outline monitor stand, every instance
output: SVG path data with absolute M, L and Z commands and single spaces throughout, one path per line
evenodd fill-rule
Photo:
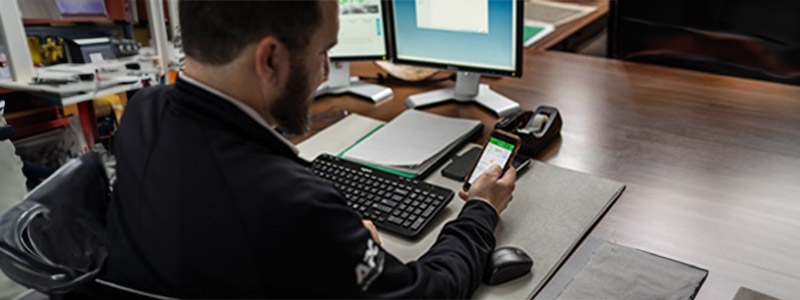
M 459 102 L 475 102 L 493 112 L 499 117 L 505 117 L 521 110 L 518 103 L 494 91 L 486 84 L 480 84 L 480 74 L 464 72 L 457 72 L 456 86 L 453 88 L 447 88 L 409 96 L 404 103 L 410 108 L 417 108 L 437 104 L 451 100 L 455 100 Z
M 350 72 L 350 64 L 345 62 L 340 64 L 338 69 L 334 63 L 328 76 L 328 80 L 319 86 L 316 93 L 316 97 L 327 95 L 336 95 L 348 93 L 372 100 L 374 102 L 379 102 L 388 98 L 393 95 L 392 89 L 384 86 L 359 81 L 356 76 L 355 80 L 351 79 Z

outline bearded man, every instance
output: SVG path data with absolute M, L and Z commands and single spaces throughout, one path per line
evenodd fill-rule
M 511 198 L 515 175 L 513 169 L 504 173 L 497 167 L 486 172 L 462 198 L 467 201 L 458 218 L 445 226 L 431 249 L 417 261 L 404 263 L 380 247 L 376 229 L 345 205 L 344 196 L 331 184 L 316 177 L 282 134 L 303 134 L 308 131 L 311 97 L 330 67 L 327 52 L 338 42 L 338 1 L 181 1 L 179 7 L 183 43 L 188 62 L 175 84 L 139 90 L 126 109 L 116 138 L 117 178 L 108 217 L 109 259 L 104 277 L 108 281 L 147 292 L 181 298 L 466 298 L 475 290 L 495 242 L 493 230 Z

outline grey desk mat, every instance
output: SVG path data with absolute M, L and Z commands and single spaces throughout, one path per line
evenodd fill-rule
M 613 244 L 590 236 L 576 251 L 569 260 L 553 277 L 547 285 L 535 298 L 536 300 L 553 299 L 693 299 L 707 276 L 709 271 L 677 261 L 639 250 Z
M 535 262 L 531 273 L 519 279 L 497 286 L 480 286 L 473 298 L 508 299 L 530 299 L 537 293 L 582 239 L 599 220 L 623 191 L 625 186 L 621 183 L 558 167 L 534 160 L 530 167 L 518 177 L 513 200 L 502 216 L 496 232 L 497 246 L 516 246 L 528 253 Z M 363 116 L 351 115 L 298 145 L 300 156 L 309 160 L 321 153 L 337 154 L 381 122 Z M 463 202 L 456 196 L 447 207 L 433 220 L 425 233 L 418 240 L 410 240 L 385 232 L 380 232 L 383 248 L 404 262 L 413 261 L 425 253 L 435 241 L 438 234 L 445 223 L 457 217 Z M 462 183 L 441 176 L 441 167 L 425 181 L 458 191 Z M 461 154 L 478 145 L 471 144 L 462 149 Z

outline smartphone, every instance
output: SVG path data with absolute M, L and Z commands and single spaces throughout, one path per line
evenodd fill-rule
M 477 178 L 492 165 L 497 165 L 502 167 L 504 172 L 509 168 L 520 146 L 520 141 L 519 137 L 501 130 L 494 130 L 487 143 L 484 147 L 478 159 L 466 179 L 463 187 L 464 191 L 468 191 L 470 187 Z

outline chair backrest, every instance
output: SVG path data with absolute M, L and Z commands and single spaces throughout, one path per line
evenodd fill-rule
M 10 278 L 18 283 L 47 294 L 63 294 L 94 280 L 98 275 L 104 262 L 108 255 L 105 245 L 105 214 L 110 198 L 108 179 L 102 161 L 97 153 L 89 153 L 67 163 L 38 187 L 29 193 L 22 202 L 12 207 L 0 215 L 0 268 Z
M 611 13 L 609 28 L 608 57 L 697 70 L 720 74 L 800 85 L 800 0 L 685 0 L 655 1 L 611 0 Z

